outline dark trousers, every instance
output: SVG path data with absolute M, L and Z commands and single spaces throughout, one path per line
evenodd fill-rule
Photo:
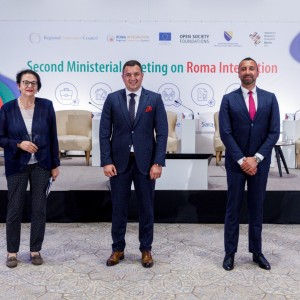
M 153 239 L 154 215 L 154 207 L 153 209 L 154 196 L 155 180 L 151 180 L 149 176 L 141 174 L 138 169 L 134 158 L 131 157 L 127 168 L 123 173 L 119 173 L 110 179 L 111 187 L 112 211 L 112 231 L 111 229 L 113 243 L 112 248 L 113 251 L 124 251 L 126 244 L 125 237 L 128 215 L 128 208 L 131 195 L 131 184 L 134 183 L 138 203 L 139 219 L 139 232 L 140 250 L 151 250 Z
M 26 195 L 26 191 L 29 181 L 32 201 L 31 227 L 30 242 L 30 252 L 36 252 L 41 250 L 45 232 L 46 216 L 46 197 L 45 192 L 48 184 L 50 173 L 48 170 L 42 168 L 37 164 L 33 164 L 25 167 L 20 173 L 7 177 L 8 193 L 8 202 L 6 224 L 7 246 L 7 251 L 11 253 L 18 253 L 20 244 L 21 224 L 23 211 Z
M 237 252 L 239 235 L 239 223 L 240 213 L 244 194 L 245 184 L 247 182 L 247 198 L 248 212 L 249 228 L 248 232 L 249 244 L 249 252 L 254 253 L 258 253 L 262 252 L 262 239 L 263 207 L 268 174 L 267 170 L 263 172 L 259 170 L 255 176 L 249 176 L 241 171 L 237 171 L 227 170 L 227 182 L 228 186 L 226 211 L 225 220 L 225 231 L 224 235 L 225 245 L 225 253 L 233 253 Z

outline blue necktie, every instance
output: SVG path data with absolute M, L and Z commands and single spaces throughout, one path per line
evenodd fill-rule
M 129 96 L 130 96 L 129 107 L 129 112 L 130 118 L 132 125 L 134 124 L 135 114 L 135 101 L 134 97 L 137 95 L 133 93 L 130 93 Z

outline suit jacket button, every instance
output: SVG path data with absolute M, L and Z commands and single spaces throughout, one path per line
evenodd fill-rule
M 131 132 L 134 133 L 134 131 Z

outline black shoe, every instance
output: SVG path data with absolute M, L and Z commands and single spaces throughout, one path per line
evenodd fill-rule
M 226 254 L 223 261 L 223 268 L 227 271 L 231 271 L 234 267 L 234 254 Z
M 270 264 L 269 263 L 262 253 L 253 253 L 253 262 L 254 262 L 258 264 L 260 268 L 267 270 L 270 270 L 271 268 Z

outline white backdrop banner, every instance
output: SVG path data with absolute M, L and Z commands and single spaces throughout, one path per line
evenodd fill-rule
M 193 112 L 198 120 L 197 125 L 197 152 L 206 152 L 212 149 L 212 134 L 214 130 L 213 113 L 218 110 L 223 95 L 239 87 L 239 80 L 237 72 L 238 64 L 242 59 L 249 56 L 255 59 L 259 66 L 260 75 L 257 81 L 258 87 L 274 92 L 278 98 L 282 120 L 286 113 L 293 113 L 300 108 L 298 92 L 300 65 L 300 44 L 299 23 L 203 22 L 131 22 L 39 21 L 0 21 L 0 32 L 2 39 L 0 62 L 0 101 L 7 102 L 18 94 L 15 88 L 15 75 L 20 69 L 29 68 L 40 74 L 43 86 L 38 95 L 52 100 L 56 110 L 71 109 L 84 109 L 100 112 L 108 93 L 124 87 L 121 77 L 122 66 L 127 60 L 134 59 L 139 60 L 143 66 L 144 78 L 143 87 L 161 93 L 166 109 L 180 114 Z M 207 141 L 205 135 L 210 135 Z

